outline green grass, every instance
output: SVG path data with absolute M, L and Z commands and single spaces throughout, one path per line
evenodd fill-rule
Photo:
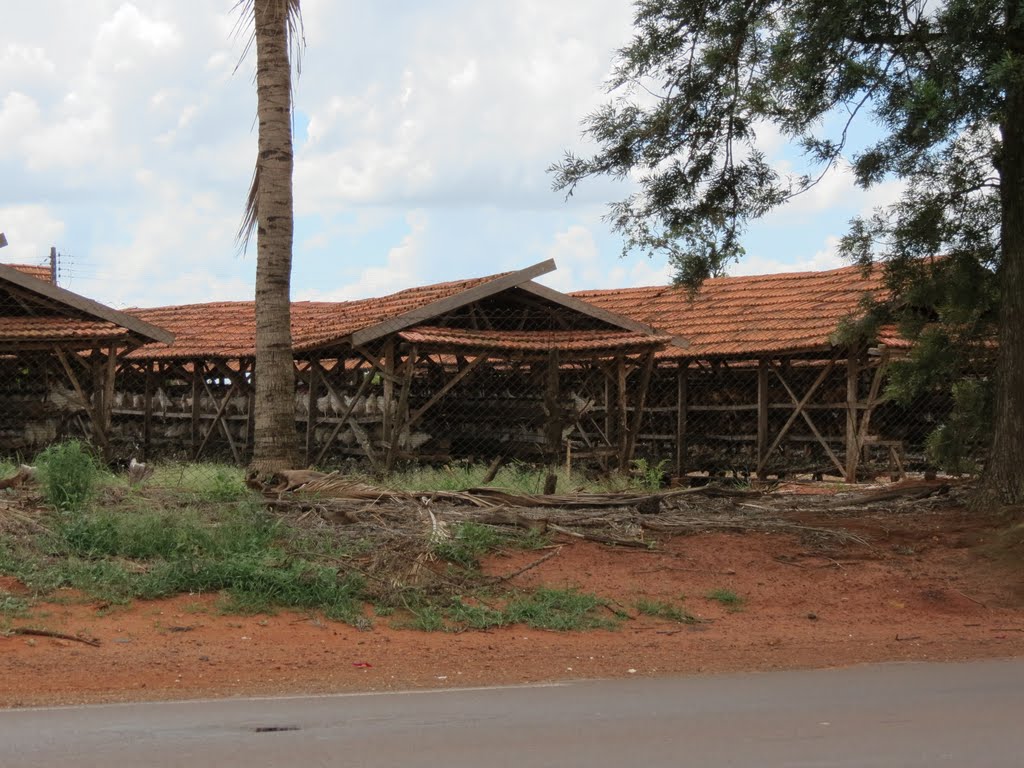
M 504 489 L 518 494 L 542 494 L 548 473 L 554 472 L 558 479 L 556 493 L 566 494 L 581 490 L 588 492 L 612 492 L 656 489 L 660 483 L 661 465 L 648 469 L 646 474 L 621 473 L 596 479 L 576 470 L 569 471 L 562 465 L 554 469 L 538 467 L 520 462 L 511 462 L 501 468 L 493 480 L 486 486 Z M 416 466 L 390 475 L 381 482 L 388 488 L 407 491 L 460 491 L 485 485 L 483 481 L 489 467 L 483 464 L 452 463 L 441 467 Z M 653 480 L 656 474 L 658 481 Z
M 705 595 L 706 599 L 716 602 L 733 610 L 739 610 L 743 605 L 746 600 L 730 589 L 719 588 L 711 591 Z
M 57 509 L 71 511 L 84 509 L 91 501 L 101 477 L 104 473 L 96 459 L 87 446 L 75 440 L 70 440 L 49 446 L 34 459 L 38 470 L 39 480 L 45 500 Z
M 60 513 L 54 532 L 44 543 L 44 558 L 6 549 L 0 553 L 0 571 L 16 576 L 32 590 L 43 595 L 65 586 L 79 589 L 89 596 L 117 603 L 137 598 L 152 599 L 183 593 L 222 592 L 224 610 L 240 613 L 265 613 L 281 607 L 320 610 L 330 618 L 348 621 L 355 619 L 361 611 L 362 579 L 355 573 L 343 573 L 338 567 L 288 553 L 291 541 L 281 522 L 252 505 L 222 505 L 217 512 L 204 517 L 192 509 L 135 513 L 111 511 Z
M 688 611 L 665 601 L 646 599 L 641 599 L 636 602 L 636 608 L 639 613 L 645 615 L 685 624 L 694 624 L 701 621 Z
M 254 496 L 244 484 L 244 471 L 239 467 L 227 464 L 205 463 L 169 462 L 156 464 L 152 475 L 147 482 L 148 486 L 179 492 L 197 502 L 218 503 L 241 501 Z
M 0 616 L 8 619 L 13 618 L 20 618 L 28 615 L 29 603 L 25 598 L 12 595 L 4 592 L 0 592 Z
M 540 588 L 532 592 L 512 599 L 504 609 L 503 614 L 507 624 L 525 624 L 534 628 L 564 631 L 599 628 L 612 628 L 616 623 L 600 615 L 599 611 L 605 606 L 605 602 L 596 596 L 573 589 L 560 589 Z
M 41 599 L 77 602 L 99 600 L 115 605 L 182 594 L 217 594 L 220 611 L 244 614 L 269 613 L 282 609 L 309 611 L 360 626 L 366 623 L 364 604 L 373 603 L 377 616 L 388 616 L 424 631 L 482 630 L 514 624 L 563 631 L 616 626 L 618 619 L 602 599 L 576 590 L 540 588 L 532 592 L 513 591 L 482 576 L 479 561 L 495 551 L 544 547 L 551 542 L 548 533 L 514 530 L 467 521 L 450 527 L 451 536 L 430 546 L 443 563 L 405 559 L 405 550 L 381 550 L 381 541 L 366 531 L 327 525 L 314 516 L 306 519 L 268 513 L 259 497 L 245 488 L 241 469 L 218 464 L 160 463 L 145 484 L 130 488 L 123 475 L 111 475 L 92 462 L 92 482 L 71 489 L 41 520 L 37 532 L 0 536 L 0 574 L 16 577 L 32 594 L 24 598 L 0 593 L 0 622 L 21 615 Z M 483 477 L 484 467 L 457 466 L 417 472 L 418 481 L 437 488 L 439 479 L 455 487 L 469 487 Z M 515 462 L 504 468 L 496 483 L 526 492 L 539 491 L 545 473 Z M 81 450 L 66 448 L 70 467 L 86 467 Z M 421 581 L 410 587 L 409 569 L 422 566 Z M 583 477 L 564 473 L 566 491 Z M 409 558 L 421 558 L 423 551 L 410 541 Z M 63 456 L 49 467 L 62 467 Z M 78 593 L 58 593 L 66 587 Z

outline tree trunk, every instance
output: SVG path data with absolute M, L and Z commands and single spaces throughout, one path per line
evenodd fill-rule
M 257 60 L 258 134 L 257 268 L 255 298 L 255 410 L 253 467 L 262 472 L 294 468 L 298 442 L 294 416 L 294 373 L 290 318 L 290 281 L 293 235 L 293 212 L 292 189 L 293 155 L 291 128 L 291 67 L 288 55 L 287 0 L 254 0 L 254 30 Z
M 999 162 L 1002 212 L 1001 235 L 1002 256 L 999 270 L 1000 310 L 991 449 L 982 479 L 981 499 L 1009 504 L 1024 504 L 1024 368 L 1024 85 L 1018 75 L 1008 79 L 1004 119 L 1001 126 L 1002 140 L 1002 156 Z M 1015 3 L 1007 3 L 1007 34 L 1019 43 L 1024 41 L 1024 28 Z M 1022 67 L 1021 54 L 1007 54 L 1013 56 L 1016 70 Z

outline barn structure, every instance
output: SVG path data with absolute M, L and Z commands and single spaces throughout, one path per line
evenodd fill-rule
M 325 465 L 353 457 L 384 473 L 401 460 L 446 461 L 453 458 L 488 460 L 498 457 L 545 462 L 560 460 L 566 450 L 576 450 L 577 458 L 621 466 L 631 460 L 656 352 L 670 343 L 686 344 L 646 325 L 537 284 L 533 278 L 555 269 L 551 260 L 516 272 L 408 289 L 385 297 L 345 302 L 294 302 L 291 311 L 297 387 L 295 398 L 296 425 L 308 464 Z M 175 342 L 142 347 L 123 357 L 118 367 L 113 413 L 115 433 L 129 451 L 147 456 L 175 456 L 194 460 L 218 457 L 244 463 L 251 454 L 253 421 L 254 303 L 229 302 L 130 310 L 137 318 L 172 331 Z
M 855 324 L 864 316 L 866 299 L 884 300 L 887 296 L 880 269 L 866 271 L 856 266 L 823 271 L 708 279 L 694 296 L 683 288 L 665 286 L 577 292 L 573 296 L 592 305 L 636 319 L 670 334 L 685 334 L 689 347 L 668 346 L 658 352 L 637 440 L 640 453 L 653 461 L 665 461 L 679 476 L 691 472 L 737 472 L 753 476 L 802 472 L 838 475 L 853 481 L 861 470 L 887 468 L 902 475 L 908 450 L 918 452 L 930 427 L 926 420 L 887 401 L 884 384 L 889 362 L 905 353 L 909 344 L 890 327 L 872 337 L 848 339 L 836 332 L 845 324 Z
M 862 318 L 865 298 L 885 299 L 882 276 L 858 268 L 708 280 L 697 294 L 667 286 L 561 293 L 533 281 L 555 267 L 550 260 L 516 272 L 413 288 L 382 297 L 348 302 L 294 302 L 292 312 L 296 378 L 296 431 L 306 464 L 332 467 L 348 459 L 384 473 L 401 461 L 520 460 L 536 463 L 581 462 L 605 468 L 626 467 L 639 457 L 676 475 L 733 473 L 762 477 L 795 473 L 838 474 L 850 480 L 885 467 L 901 474 L 909 462 L 920 461 L 922 441 L 947 403 L 913 412 L 885 400 L 887 367 L 909 347 L 891 328 L 869 337 L 836 334 L 841 325 Z M 0 267 L 6 315 L 1 319 L 8 402 L 1 437 L 6 451 L 29 450 L 59 436 L 80 435 L 92 439 L 110 455 L 249 461 L 253 439 L 254 303 L 222 302 L 117 312 L 8 267 Z M 12 417 L 23 407 L 31 418 Z
M 88 435 L 102 451 L 109 453 L 115 373 L 125 354 L 149 342 L 171 343 L 174 336 L 131 315 L 120 312 L 54 285 L 49 268 L 18 265 L 0 265 L 0 398 L 0 449 L 9 455 L 32 453 L 63 435 L 76 432 Z

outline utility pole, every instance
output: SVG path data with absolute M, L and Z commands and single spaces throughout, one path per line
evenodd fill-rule
M 57 285 L 58 269 L 58 254 L 55 246 L 51 246 L 50 251 L 50 266 L 51 280 L 52 284 Z

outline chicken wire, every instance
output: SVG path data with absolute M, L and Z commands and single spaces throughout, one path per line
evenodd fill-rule
M 879 360 L 865 359 L 851 378 L 846 361 L 778 356 L 764 360 L 717 361 L 660 359 L 646 372 L 644 350 L 557 350 L 415 349 L 395 337 L 374 364 L 364 356 L 349 354 L 297 361 L 294 402 L 296 439 L 302 465 L 384 474 L 414 464 L 484 464 L 517 462 L 536 467 L 561 466 L 595 472 L 631 471 L 641 464 L 687 483 L 714 477 L 844 477 L 896 476 L 935 469 L 926 450 L 929 435 L 948 418 L 953 400 L 941 389 L 905 405 L 888 398 Z M 243 363 L 183 363 L 161 369 L 144 364 L 119 364 L 111 389 L 83 375 L 77 386 L 52 354 L 8 355 L 0 365 L 0 450 L 12 461 L 29 461 L 49 444 L 72 438 L 93 442 L 108 462 L 125 464 L 131 459 L 246 464 L 252 459 L 253 425 L 252 371 Z M 509 315 L 503 327 L 531 330 L 521 314 Z M 980 462 L 983 445 L 968 446 Z M 100 372 L 101 358 L 91 364 Z

